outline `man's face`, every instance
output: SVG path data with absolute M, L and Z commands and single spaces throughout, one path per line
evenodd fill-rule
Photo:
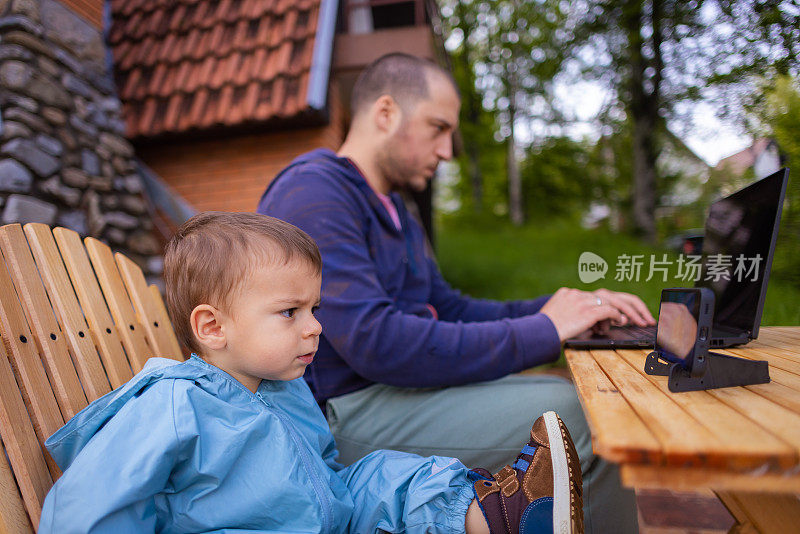
M 378 163 L 391 188 L 396 190 L 406 188 L 422 191 L 433 176 L 440 161 L 452 158 L 452 136 L 458 124 L 460 102 L 457 94 L 449 81 L 440 75 L 429 75 L 428 82 L 429 97 L 416 103 L 411 109 L 405 111 L 400 124 L 384 145 L 378 158 Z

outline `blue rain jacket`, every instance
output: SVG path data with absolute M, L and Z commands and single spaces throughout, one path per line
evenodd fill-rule
M 90 404 L 47 440 L 46 446 L 64 473 L 46 496 L 38 533 L 134 533 L 353 532 L 464 532 L 464 517 L 473 495 L 466 468 L 454 458 L 426 457 L 391 451 L 377 451 L 346 468 L 334 461 L 337 453 L 328 425 L 304 380 L 262 382 L 255 394 L 223 371 L 194 356 L 183 363 L 154 357 L 129 383 Z

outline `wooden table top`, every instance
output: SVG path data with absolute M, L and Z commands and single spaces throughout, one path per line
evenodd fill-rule
M 694 392 L 672 393 L 667 389 L 667 377 L 645 375 L 643 368 L 648 350 L 566 350 L 565 355 L 591 429 L 595 454 L 620 464 L 623 482 L 630 486 L 687 490 L 703 488 L 730 490 L 787 492 L 800 493 L 800 327 L 766 327 L 760 329 L 758 339 L 744 346 L 712 351 L 744 358 L 768 361 L 771 383 Z

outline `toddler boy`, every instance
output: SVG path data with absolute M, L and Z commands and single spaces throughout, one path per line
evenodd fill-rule
M 166 301 L 177 335 L 195 354 L 183 363 L 154 357 L 129 383 L 92 403 L 46 441 L 47 448 L 64 472 L 45 499 L 39 532 L 78 533 L 103 532 L 323 532 L 496 533 L 573 532 L 581 531 L 580 472 L 576 454 L 563 422 L 551 411 L 535 422 L 530 440 L 514 463 L 493 476 L 484 470 L 469 471 L 457 459 L 419 456 L 393 451 L 377 451 L 346 467 L 337 463 L 333 435 L 302 376 L 317 349 L 321 327 L 313 315 L 320 302 L 322 264 L 318 249 L 310 236 L 288 223 L 258 214 L 209 212 L 191 218 L 178 231 L 165 250 Z

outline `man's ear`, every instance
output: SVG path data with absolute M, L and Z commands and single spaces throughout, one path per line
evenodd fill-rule
M 372 107 L 373 119 L 378 130 L 383 133 L 393 133 L 396 128 L 400 123 L 402 119 L 402 111 L 396 101 L 389 95 L 381 95 L 375 102 Z
M 219 350 L 225 347 L 227 342 L 221 323 L 221 312 L 212 306 L 207 304 L 201 304 L 194 308 L 190 316 L 190 324 L 194 335 L 197 340 L 202 346 L 212 350 Z

